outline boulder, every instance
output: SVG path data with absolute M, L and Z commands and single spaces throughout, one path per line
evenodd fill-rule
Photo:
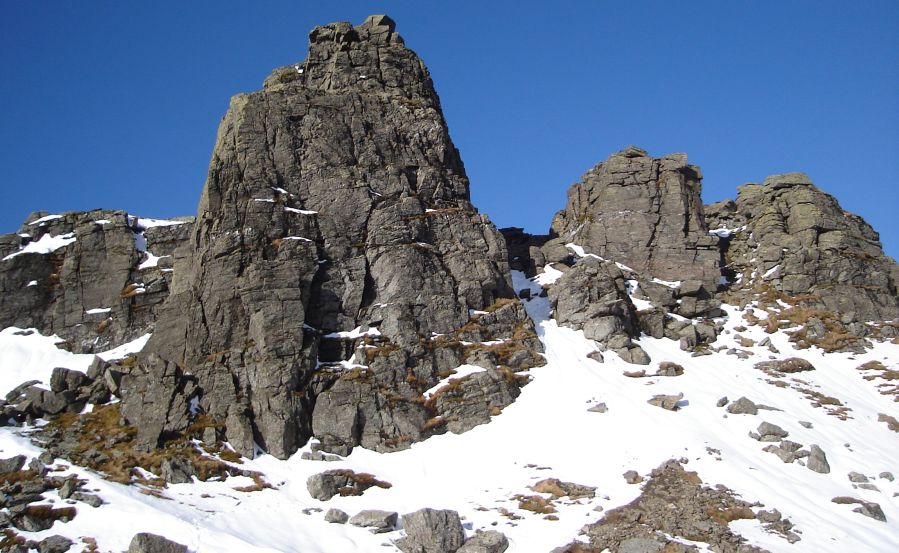
M 727 406 L 727 412 L 733 414 L 743 414 L 758 415 L 758 406 L 752 401 L 745 397 L 741 397 Z
M 348 514 L 341 510 L 335 508 L 331 508 L 325 513 L 324 517 L 325 521 L 330 523 L 345 524 L 349 518 Z
M 156 534 L 148 533 L 138 533 L 132 538 L 127 553 L 187 553 L 188 549 L 186 546 L 178 543 Z
M 810 453 L 806 462 L 807 468 L 818 473 L 826 474 L 830 472 L 830 467 L 824 451 L 817 445 L 813 444 L 809 449 Z
M 650 404 L 666 410 L 676 411 L 680 408 L 679 404 L 684 396 L 682 392 L 676 395 L 667 395 L 661 394 L 653 396 L 648 402 Z
M 383 533 L 392 531 L 395 529 L 398 519 L 398 513 L 394 512 L 379 510 L 363 510 L 350 518 L 347 522 L 351 525 L 370 529 L 372 533 Z
M 74 543 L 73 541 L 65 537 L 58 535 L 53 535 L 41 540 L 38 545 L 38 549 L 39 553 L 66 553 Z
M 405 553 L 454 553 L 461 547 L 464 541 L 464 532 L 460 518 L 456 511 L 425 508 L 402 516 L 403 526 L 406 536 L 396 541 L 395 545 Z
M 505 535 L 497 531 L 491 530 L 485 531 L 477 530 L 474 535 L 465 542 L 462 547 L 458 549 L 456 553 L 502 553 L 506 551 L 509 545 L 508 540 Z

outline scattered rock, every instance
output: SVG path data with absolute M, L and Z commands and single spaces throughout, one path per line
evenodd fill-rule
M 865 475 L 858 472 L 853 471 L 853 472 L 848 473 L 848 478 L 851 482 L 856 483 L 866 483 L 870 480 Z
M 570 482 L 565 482 L 554 478 L 550 478 L 539 481 L 529 488 L 538 493 L 547 493 L 551 495 L 554 500 L 566 496 L 571 499 L 590 498 L 595 497 L 595 487 L 578 484 Z
M 0 459 L 0 475 L 8 474 L 14 472 L 20 471 L 24 466 L 27 458 L 23 455 L 18 455 L 13 457 L 4 459 Z
M 679 376 L 684 374 L 684 368 L 680 365 L 672 362 L 664 361 L 659 364 L 659 368 L 655 376 L 661 376 L 672 377 Z
M 82 502 L 94 508 L 99 507 L 104 504 L 104 501 L 98 496 L 94 494 L 86 493 L 78 491 L 71 494 L 71 499 Z
M 856 512 L 879 521 L 885 522 L 887 521 L 886 517 L 878 503 L 862 501 L 860 506 L 853 509 L 853 512 Z
M 776 509 L 769 510 L 771 511 L 761 510 L 757 512 L 757 517 L 761 522 L 766 523 L 772 523 L 780 521 L 783 515 Z
M 728 404 L 729 400 L 726 396 L 724 396 L 717 401 L 716 406 L 720 408 L 721 407 L 723 407 Z
M 349 518 L 348 523 L 354 526 L 368 528 L 374 533 L 384 533 L 394 530 L 398 520 L 398 513 L 380 510 L 364 510 Z
M 307 489 L 312 497 L 321 501 L 327 501 L 336 495 L 347 496 L 361 495 L 364 491 L 372 487 L 390 488 L 391 484 L 376 479 L 373 475 L 365 473 L 359 473 L 346 469 L 335 469 L 312 475 L 307 480 Z
M 633 470 L 629 470 L 622 475 L 628 484 L 637 484 L 643 482 L 643 477 L 641 476 L 637 472 Z
M 335 508 L 331 508 L 325 513 L 324 518 L 325 521 L 331 523 L 344 524 L 349 520 L 349 515 L 343 511 Z
M 814 425 L 810 422 L 806 421 L 798 421 L 800 425 L 804 427 L 804 428 L 811 429 L 813 426 Z
M 403 526 L 406 536 L 396 541 L 395 545 L 405 553 L 454 553 L 461 547 L 464 541 L 464 532 L 459 515 L 456 511 L 425 508 L 402 516 Z
M 55 535 L 46 538 L 39 542 L 38 549 L 39 553 L 66 553 L 74 543 L 72 540 L 59 535 Z
M 758 428 L 757 434 L 753 435 L 754 438 L 763 442 L 775 442 L 780 441 L 789 435 L 789 433 L 776 425 L 763 421 Z
M 187 553 L 187 547 L 162 536 L 150 533 L 138 533 L 133 538 L 129 546 L 128 553 Z
M 887 480 L 891 482 L 894 481 L 894 477 L 892 473 L 890 472 L 884 471 L 879 474 L 879 478 Z
M 788 374 L 815 370 L 815 367 L 807 360 L 794 357 L 785 359 L 759 362 L 755 364 L 755 368 L 764 371 L 773 371 Z
M 810 451 L 806 465 L 808 469 L 819 473 L 826 474 L 830 472 L 830 467 L 824 451 L 817 445 L 810 445 Z
M 739 399 L 727 406 L 727 412 L 731 414 L 743 414 L 758 415 L 758 406 L 752 401 L 745 397 L 740 397 Z
M 650 400 L 646 401 L 650 404 L 666 410 L 675 411 L 679 410 L 680 406 L 679 404 L 684 396 L 682 392 L 677 395 L 667 395 L 661 394 L 653 396 Z
M 724 486 L 716 488 L 704 487 L 696 473 L 685 471 L 681 465 L 672 460 L 653 470 L 639 497 L 627 505 L 610 510 L 597 522 L 584 526 L 582 534 L 589 544 L 578 541 L 556 551 L 567 553 L 590 551 L 621 551 L 620 545 L 630 540 L 649 540 L 659 543 L 665 552 L 685 553 L 692 550 L 677 542 L 679 538 L 705 542 L 710 551 L 758 553 L 762 550 L 749 548 L 744 539 L 732 532 L 727 524 L 733 520 L 757 518 L 750 504 L 740 500 Z M 645 546 L 656 547 L 648 542 L 642 542 Z M 630 542 L 636 546 L 641 542 Z M 635 551 L 654 551 L 644 549 Z
M 608 409 L 606 403 L 602 402 L 595 405 L 589 408 L 588 409 L 589 412 L 604 413 L 608 411 Z
M 179 456 L 165 458 L 161 463 L 160 470 L 160 476 L 167 482 L 172 484 L 193 483 L 193 477 L 196 476 L 196 470 L 192 463 L 187 458 Z
M 506 551 L 509 545 L 508 540 L 505 535 L 497 531 L 490 530 L 488 531 L 477 530 L 474 536 L 468 539 L 461 548 L 459 548 L 455 553 L 502 553 Z

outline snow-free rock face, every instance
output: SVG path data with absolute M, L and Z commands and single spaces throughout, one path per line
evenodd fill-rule
M 44 212 L 32 213 L 17 233 L 0 236 L 0 327 L 36 328 L 46 335 L 55 334 L 67 340 L 66 348 L 75 352 L 92 353 L 113 348 L 152 331 L 156 318 L 156 309 L 168 295 L 172 274 L 172 257 L 177 247 L 187 240 L 191 219 L 162 222 L 137 218 L 121 211 L 95 210 L 51 215 Z
M 747 184 L 740 187 L 736 201 L 719 202 L 708 207 L 710 226 L 733 230 L 725 255 L 729 273 L 742 273 L 744 282 L 752 282 L 752 275 L 788 296 L 803 296 L 806 305 L 837 312 L 847 321 L 879 321 L 899 318 L 899 296 L 896 291 L 899 268 L 894 260 L 884 256 L 877 232 L 861 218 L 842 209 L 834 197 L 818 189 L 804 173 L 790 173 L 768 177 L 762 184 Z
M 697 166 L 689 165 L 685 154 L 672 154 L 659 158 L 652 158 L 643 150 L 632 146 L 611 156 L 586 173 L 580 182 L 569 189 L 567 206 L 553 220 L 552 231 L 563 244 L 572 242 L 585 248 L 587 252 L 622 263 L 647 276 L 668 280 L 701 280 L 709 290 L 715 291 L 720 275 L 717 238 L 709 235 L 703 217 L 703 206 L 700 198 L 702 174 Z
M 456 334 L 485 311 L 502 312 L 506 330 L 493 330 L 482 340 L 510 340 L 534 333 L 522 308 L 495 303 L 512 295 L 504 240 L 494 226 L 471 205 L 465 168 L 451 140 L 427 69 L 396 33 L 391 19 L 374 15 L 357 27 L 342 22 L 316 28 L 310 33 L 308 59 L 273 71 L 260 92 L 235 96 L 220 127 L 187 256 L 177 270 L 171 296 L 138 368 L 123 381 L 125 416 L 150 448 L 200 411 L 210 416 L 240 453 L 252 455 L 255 443 L 280 458 L 292 453 L 315 432 L 323 449 L 346 454 L 355 444 L 382 450 L 401 448 L 441 430 L 440 405 L 426 402 L 422 393 L 464 362 L 468 353 Z M 508 396 L 498 382 L 486 395 L 501 403 L 487 408 L 502 408 Z

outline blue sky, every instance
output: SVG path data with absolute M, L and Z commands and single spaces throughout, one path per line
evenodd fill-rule
M 118 208 L 153 217 L 195 213 L 219 121 L 232 94 L 259 89 L 270 69 L 305 58 L 307 33 L 313 26 L 339 20 L 360 23 L 369 13 L 387 13 L 397 21 L 399 33 L 430 67 L 449 125 L 471 180 L 473 203 L 499 226 L 522 226 L 532 232 L 546 232 L 553 213 L 564 206 L 566 190 L 591 166 L 631 143 L 657 155 L 685 151 L 703 169 L 705 203 L 736 196 L 736 186 L 780 172 L 804 171 L 848 210 L 861 215 L 879 231 L 888 254 L 899 256 L 899 1 L 846 2 L 824 0 L 699 2 L 633 1 L 532 2 L 528 1 L 384 2 L 167 1 L 147 2 L 6 1 L 0 21 L 0 191 L 0 232 L 13 232 L 30 211 Z

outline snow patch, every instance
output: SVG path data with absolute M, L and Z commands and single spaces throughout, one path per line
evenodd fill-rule
M 43 235 L 39 240 L 29 243 L 23 248 L 17 252 L 10 254 L 3 258 L 3 262 L 22 254 L 31 253 L 44 254 L 48 254 L 58 249 L 68 246 L 76 241 L 74 232 L 54 236 L 47 234 Z
M 113 361 L 123 359 L 131 354 L 139 352 L 144 348 L 151 336 L 151 332 L 141 336 L 136 339 L 110 350 L 98 354 L 96 355 L 105 361 Z
M 53 220 L 62 219 L 64 216 L 57 214 L 52 214 L 40 218 L 30 223 L 29 222 L 29 226 L 42 224 Z

